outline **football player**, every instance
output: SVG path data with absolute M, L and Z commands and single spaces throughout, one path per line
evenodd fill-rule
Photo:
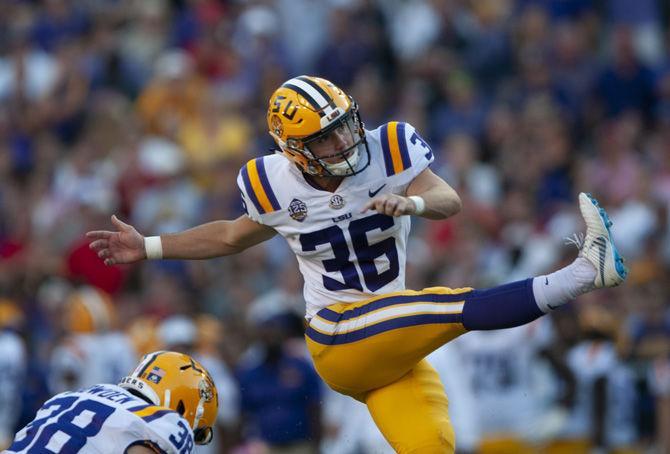
M 25 317 L 19 306 L 12 300 L 0 298 L 0 451 L 8 447 L 11 442 L 15 428 L 21 413 L 21 391 L 26 378 L 26 372 L 28 360 L 27 355 L 27 350 L 24 339 L 19 333 L 24 323 Z
M 218 406 L 218 395 L 215 385 L 206 369 L 191 357 L 181 353 L 166 351 L 157 351 L 144 356 L 133 372 L 121 380 L 118 385 L 100 384 L 73 392 L 64 392 L 48 400 L 38 411 L 35 419 L 17 433 L 7 453 L 53 452 L 76 453 L 85 452 L 142 454 L 147 453 L 190 453 L 194 451 L 194 446 L 211 442 Z
M 457 214 L 462 207 L 458 194 L 428 167 L 434 158 L 430 147 L 410 124 L 391 121 L 372 131 L 365 130 L 355 101 L 333 83 L 317 77 L 301 76 L 286 81 L 271 95 L 267 116 L 269 132 L 278 145 L 278 153 L 250 160 L 240 171 L 238 181 L 246 214 L 236 219 L 210 222 L 179 233 L 144 238 L 131 226 L 112 216 L 116 231 L 90 231 L 91 246 L 108 265 L 130 263 L 147 258 L 201 259 L 234 254 L 279 234 L 283 236 L 296 255 L 303 276 L 307 318 L 306 341 L 318 372 L 330 388 L 365 402 L 380 430 L 397 452 L 453 452 L 454 436 L 448 416 L 446 396 L 436 372 L 423 358 L 433 350 L 469 330 L 499 329 L 525 324 L 596 287 L 612 287 L 624 281 L 627 272 L 610 236 L 610 220 L 594 198 L 580 193 L 580 209 L 588 227 L 576 261 L 555 273 L 488 289 L 434 287 L 417 291 L 405 290 L 405 255 L 411 215 L 440 220 Z
M 68 295 L 61 312 L 64 336 L 51 352 L 49 372 L 49 391 L 54 394 L 69 390 L 74 390 L 100 383 L 117 382 L 136 362 L 138 358 L 129 337 L 116 329 L 116 310 L 111 296 L 99 289 L 88 286 L 82 286 L 72 290 Z
M 476 451 L 481 454 L 532 453 L 536 451 L 532 445 L 538 434 L 537 421 L 541 421 L 545 411 L 536 377 L 541 353 L 552 340 L 552 327 L 550 318 L 544 318 L 523 326 L 504 330 L 475 332 L 467 336 L 462 337 L 448 345 L 458 348 L 462 363 L 461 370 L 464 374 L 473 394 L 473 399 L 477 404 L 471 411 L 475 412 L 481 426 L 482 439 Z M 443 377 L 454 366 L 443 364 Z
M 572 454 L 589 453 L 601 451 L 621 454 L 637 452 L 633 445 L 638 437 L 635 421 L 636 407 L 636 386 L 633 371 L 621 358 L 621 353 L 617 347 L 617 342 L 621 335 L 622 324 L 615 314 L 595 305 L 585 305 L 580 307 L 578 322 L 583 339 L 568 351 L 567 362 L 576 377 L 576 390 L 575 401 L 565 426 L 555 441 L 546 447 L 546 452 L 552 454 L 568 453 Z

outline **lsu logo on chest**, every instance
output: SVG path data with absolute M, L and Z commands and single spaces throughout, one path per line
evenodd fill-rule
M 330 198 L 328 204 L 329 212 L 328 215 L 331 221 L 337 223 L 352 218 L 353 214 L 350 212 L 333 216 L 330 211 L 336 210 L 340 210 L 345 207 L 346 201 L 344 197 L 338 194 L 333 194 Z M 297 222 L 304 222 L 308 215 L 309 211 L 307 204 L 303 201 L 295 197 L 290 203 L 287 210 L 290 217 Z

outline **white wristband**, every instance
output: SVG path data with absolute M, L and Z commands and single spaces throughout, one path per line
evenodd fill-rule
M 425 209 L 425 202 L 423 198 L 419 196 L 409 196 L 408 198 L 414 202 L 415 206 L 415 215 L 420 215 L 424 213 Z
M 145 252 L 148 259 L 163 259 L 162 241 L 160 236 L 151 236 L 144 238 Z

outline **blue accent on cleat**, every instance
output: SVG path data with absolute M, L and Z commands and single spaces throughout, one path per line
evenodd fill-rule
M 628 273 L 628 270 L 625 266 L 623 257 L 619 253 L 612 239 L 612 234 L 610 228 L 613 224 L 604 208 L 601 207 L 598 202 L 590 193 L 586 193 L 587 196 L 593 204 L 597 208 L 600 216 L 607 230 L 614 257 L 615 269 L 619 276 L 623 279 L 625 279 Z

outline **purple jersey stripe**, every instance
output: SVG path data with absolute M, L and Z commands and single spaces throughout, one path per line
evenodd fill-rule
M 130 408 L 127 410 L 131 412 L 135 412 L 141 410 L 142 410 L 150 406 L 150 404 L 143 404 L 145 405 L 141 405 L 134 407 Z
M 393 162 L 389 145 L 388 128 L 388 124 L 384 124 L 381 128 L 380 135 L 380 140 L 382 147 L 386 171 L 387 176 L 391 176 L 395 174 L 394 169 Z
M 256 159 L 256 163 L 260 181 L 263 187 L 267 197 L 271 204 L 274 210 L 280 210 L 280 206 L 277 200 L 267 177 L 267 174 L 264 165 L 264 161 L 263 157 L 261 157 Z
M 409 169 L 412 165 L 407 146 L 405 131 L 405 123 L 399 122 L 397 125 L 397 136 L 399 147 L 400 152 L 403 165 L 403 170 Z
M 241 170 L 241 174 L 248 197 L 249 197 L 259 213 L 264 214 L 265 212 L 253 189 L 248 172 L 246 164 Z
M 164 410 L 160 410 L 150 415 L 140 417 L 147 423 L 155 420 L 167 414 L 175 412 L 174 411 L 170 409 L 166 409 Z

